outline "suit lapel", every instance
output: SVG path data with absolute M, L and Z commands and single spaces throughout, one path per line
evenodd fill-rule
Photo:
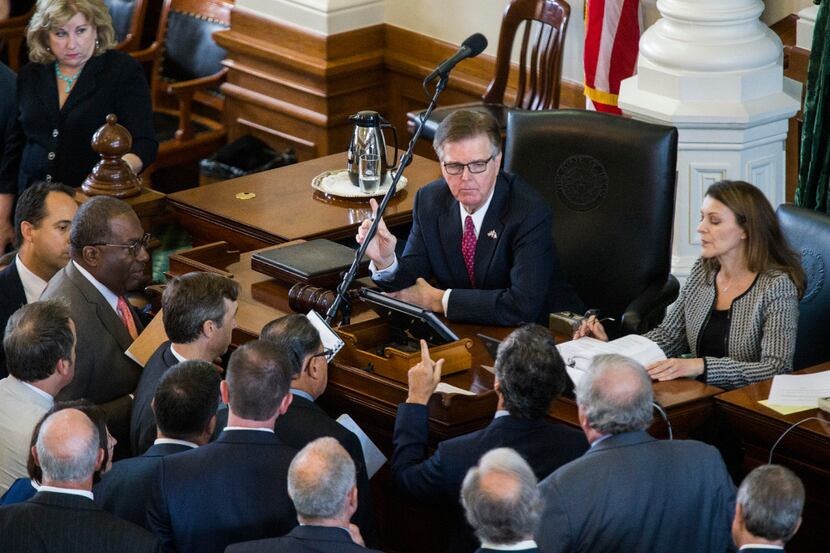
M 26 303 L 25 291 L 16 266 L 15 260 L 12 260 L 9 266 L 4 269 L 0 274 L 0 284 L 3 288 L 5 293 L 5 301 L 7 301 L 10 307 L 14 307 L 13 311 Z
M 79 289 L 85 298 L 87 302 L 94 306 L 96 315 L 104 328 L 108 331 L 123 350 L 126 351 L 132 343 L 132 339 L 126 327 L 113 309 L 101 294 L 87 278 L 76 269 L 73 262 L 70 262 L 65 269 L 67 276 Z M 139 324 L 136 320 L 136 327 L 139 328 Z
M 441 244 L 449 268 L 452 276 L 452 282 L 461 283 L 466 283 L 469 288 L 470 283 L 461 249 L 462 229 L 458 203 L 452 196 L 447 185 L 446 192 L 447 201 L 443 207 L 443 211 L 438 215 L 437 220 Z
M 509 183 L 499 175 L 496 182 L 493 196 L 481 226 L 476 245 L 476 250 L 474 262 L 475 266 L 476 284 L 477 288 L 487 288 L 486 277 L 489 273 L 489 268 L 504 228 L 503 215 L 506 211 L 509 194 Z
M 86 64 L 82 71 L 80 76 L 71 91 L 66 101 L 60 111 L 61 117 L 70 112 L 73 108 L 95 92 L 98 75 L 102 66 L 102 57 L 102 56 L 93 56 Z M 53 86 L 57 86 L 54 79 L 52 79 Z
M 54 64 L 38 65 L 37 76 L 34 90 L 31 91 L 43 106 L 42 115 L 48 118 L 49 122 L 49 127 L 56 128 L 59 126 L 59 104 L 56 80 L 54 69 Z

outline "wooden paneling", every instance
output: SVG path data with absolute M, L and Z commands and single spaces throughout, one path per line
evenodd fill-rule
M 400 147 L 404 149 L 407 139 L 405 113 L 425 107 L 428 101 L 421 84 L 422 78 L 458 49 L 455 45 L 391 25 L 378 25 L 328 36 L 308 32 L 259 15 L 244 8 L 235 7 L 232 12 L 231 29 L 214 34 L 218 43 L 229 51 L 225 64 L 230 70 L 222 91 L 227 96 L 226 113 L 230 141 L 244 134 L 253 134 L 277 149 L 294 148 L 302 161 L 345 150 L 353 128 L 347 116 L 364 109 L 379 111 L 393 123 L 399 132 Z M 494 72 L 495 58 L 483 55 L 459 64 L 441 98 L 441 105 L 480 100 Z M 562 107 L 584 106 L 581 85 L 562 82 Z M 428 143 L 423 142 L 415 152 L 426 156 L 435 157 Z M 508 100 L 515 94 L 515 82 L 507 90 Z

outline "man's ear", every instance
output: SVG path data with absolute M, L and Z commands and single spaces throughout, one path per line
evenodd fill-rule
M 229 388 L 226 380 L 220 380 L 220 393 L 223 403 L 229 404 Z
M 289 392 L 285 396 L 281 401 L 278 410 L 278 415 L 284 415 L 287 411 L 293 399 L 293 394 Z
M 40 466 L 40 464 L 36 446 L 32 446 L 31 449 L 31 453 L 33 457 L 35 464 L 35 465 Z
M 20 225 L 20 229 L 22 237 L 24 243 L 32 239 L 32 234 L 36 227 L 31 223 L 27 221 L 22 221 Z M 18 245 L 22 247 L 22 244 Z
M 71 364 L 70 360 L 66 359 L 59 359 L 56 364 L 55 368 L 55 372 L 62 376 L 66 376 L 70 370 Z
M 97 471 L 99 471 L 103 468 L 104 450 L 103 448 L 99 448 L 98 453 L 96 458 L 95 469 Z
M 216 325 L 213 321 L 208 319 L 203 322 L 201 326 L 201 331 L 204 336 L 209 338 L 213 333 L 216 329 Z
M 82 249 L 82 258 L 84 263 L 92 267 L 97 267 L 100 262 L 100 251 L 98 247 L 92 246 L 84 246 Z

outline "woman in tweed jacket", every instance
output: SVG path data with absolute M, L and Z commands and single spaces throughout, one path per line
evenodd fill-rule
M 736 388 L 783 373 L 791 372 L 797 331 L 799 298 L 804 292 L 805 278 L 798 258 L 783 238 L 773 210 L 765 196 L 753 185 L 740 181 L 720 181 L 708 189 L 701 207 L 701 221 L 697 229 L 701 240 L 701 256 L 694 265 L 677 301 L 659 326 L 644 335 L 659 345 L 668 359 L 646 367 L 652 379 L 669 380 L 681 377 L 703 378 L 707 383 L 726 389 Z M 605 331 L 593 317 L 581 327 L 575 337 L 590 335 L 605 340 Z

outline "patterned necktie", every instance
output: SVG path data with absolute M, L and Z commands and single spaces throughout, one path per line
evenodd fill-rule
M 133 317 L 125 298 L 122 296 L 118 296 L 116 309 L 123 323 L 127 329 L 132 339 L 134 340 L 138 337 L 138 333 L 136 327 Z
M 468 275 L 472 288 L 476 288 L 475 279 L 475 270 L 474 263 L 476 244 L 477 241 L 473 221 L 471 216 L 467 214 L 465 221 L 465 225 L 462 241 L 462 252 Z

